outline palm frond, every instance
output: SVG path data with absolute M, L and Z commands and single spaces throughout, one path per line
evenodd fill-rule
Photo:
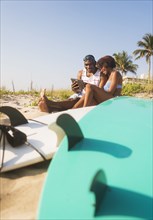
M 150 65 L 151 61 L 150 63 L 151 56 L 153 56 L 153 35 L 149 33 L 147 33 L 144 37 L 143 35 L 142 41 L 138 41 L 137 43 L 138 47 L 140 47 L 143 49 L 138 49 L 134 51 L 133 50 L 133 55 L 137 57 L 135 58 L 136 60 L 144 57 L 146 58 L 146 62 L 147 62 L 149 66 L 148 70 L 149 78 L 150 80 L 150 67 L 151 63 Z

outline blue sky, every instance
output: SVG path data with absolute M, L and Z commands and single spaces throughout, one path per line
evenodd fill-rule
M 12 80 L 16 90 L 28 90 L 30 86 L 30 82 L 33 81 L 33 88 L 38 89 L 44 88 L 51 89 L 69 89 L 71 84 L 70 77 L 76 77 L 78 70 L 83 69 L 83 57 L 88 54 L 93 54 L 97 59 L 105 55 L 112 55 L 119 52 L 125 51 L 131 56 L 133 51 L 138 48 L 136 43 L 147 33 L 153 34 L 152 23 L 153 9 L 153 0 L 135 1 L 126 0 L 118 1 L 114 0 L 100 1 L 84 1 L 78 0 L 74 1 L 57 1 L 25 0 L 19 1 L 9 0 L 1 0 L 1 86 L 5 86 L 8 89 L 12 90 Z M 133 62 L 139 65 L 137 72 L 138 75 L 147 73 L 148 67 L 144 58 L 137 60 L 133 58 Z

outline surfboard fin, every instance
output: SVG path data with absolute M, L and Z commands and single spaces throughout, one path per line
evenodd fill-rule
M 99 170 L 99 172 L 98 170 L 94 177 L 90 187 L 90 191 L 92 191 L 95 195 L 95 209 L 94 216 L 96 216 L 101 204 L 102 200 L 104 197 L 105 191 L 106 193 L 107 186 L 106 182 L 106 178 L 105 174 L 103 170 Z
M 58 125 L 63 129 L 67 136 L 68 140 L 68 150 L 69 150 L 75 146 L 75 144 L 76 144 L 84 138 L 84 136 L 81 130 L 81 129 L 78 124 L 73 117 L 68 114 L 63 114 L 58 117 L 56 122 L 57 124 Z
M 14 108 L 9 106 L 1 106 L 0 108 L 0 112 L 7 115 L 9 118 L 12 126 L 16 126 L 28 123 L 28 121 L 27 120 L 21 112 Z

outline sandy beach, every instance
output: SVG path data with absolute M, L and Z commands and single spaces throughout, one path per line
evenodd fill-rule
M 47 161 L 30 166 L 26 167 L 16 170 L 1 174 L 0 179 L 0 219 L 3 220 L 35 220 L 37 217 L 39 202 L 43 185 L 44 183 L 47 172 L 47 169 L 51 161 Z M 29 95 L 23 95 L 17 96 L 10 95 L 4 96 L 1 100 L 1 106 L 8 105 L 16 108 L 22 112 L 27 118 L 34 118 L 42 115 L 49 114 L 40 112 L 37 106 L 32 106 L 31 104 L 36 98 Z M 6 123 L 9 121 L 5 117 L 1 117 L 1 123 Z M 140 94 L 136 97 L 152 98 L 152 95 L 149 97 L 143 94 Z
M 1 174 L 0 179 L 0 220 L 32 220 L 36 219 L 42 187 L 46 176 L 47 171 L 50 161 L 47 161 L 33 165 L 28 167 L 20 168 L 20 169 L 4 173 Z M 1 106 L 5 105 L 14 107 L 21 111 L 27 118 L 35 118 L 39 116 L 47 114 L 40 112 L 37 106 L 29 106 L 34 100 L 35 98 L 29 95 L 23 95 L 17 96 L 10 95 L 4 96 L 1 100 Z M 1 123 L 8 123 L 8 119 L 5 117 L 1 117 Z

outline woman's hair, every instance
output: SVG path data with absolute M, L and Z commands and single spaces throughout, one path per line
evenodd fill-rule
M 115 68 L 116 67 L 116 63 L 113 57 L 108 55 L 106 56 L 105 56 L 101 58 L 97 61 L 97 64 L 96 64 L 98 68 L 102 68 L 103 65 L 106 64 L 109 66 L 107 67 Z

